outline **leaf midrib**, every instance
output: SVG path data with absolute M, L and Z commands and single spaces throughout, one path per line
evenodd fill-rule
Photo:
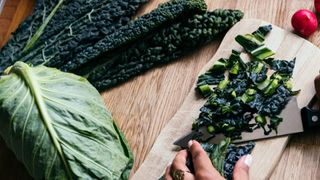
M 36 77 L 28 65 L 22 62 L 17 62 L 13 67 L 11 70 L 12 73 L 15 73 L 21 76 L 30 90 L 34 98 L 40 114 L 42 118 L 41 118 L 43 123 L 46 128 L 49 135 L 50 136 L 54 146 L 60 157 L 64 165 L 67 174 L 70 179 L 72 179 L 72 176 L 69 165 L 66 160 L 65 156 L 62 150 L 61 144 L 59 143 L 59 139 L 57 134 L 52 124 L 52 120 L 47 111 L 47 109 L 43 99 L 41 90 L 39 85 L 37 82 Z

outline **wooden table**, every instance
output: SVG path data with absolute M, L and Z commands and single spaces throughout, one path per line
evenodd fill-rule
M 221 42 L 217 40 L 198 51 L 184 58 L 183 61 L 176 61 L 164 66 L 156 68 L 119 86 L 102 93 L 107 106 L 112 113 L 115 120 L 125 134 L 134 153 L 135 157 L 134 171 L 138 168 L 145 158 L 161 130 L 176 112 L 191 88 L 199 71 L 202 67 L 212 57 Z M 278 165 L 272 174 L 271 179 L 320 179 L 320 133 L 306 133 L 293 136 Z M 290 18 L 295 11 L 299 9 L 314 9 L 312 0 L 305 1 L 297 0 L 270 0 L 266 1 L 256 0 L 207 0 L 210 9 L 223 8 L 241 9 L 245 14 L 245 18 L 258 18 L 272 23 L 288 30 L 292 30 Z M 0 17 L 0 46 L 6 42 L 10 34 L 25 17 L 31 12 L 34 5 L 34 0 L 8 0 Z M 0 142 L 0 179 L 20 179 L 27 176 L 23 166 L 14 158 L 13 154 Z M 164 0 L 150 0 L 149 4 L 143 7 L 138 15 L 148 12 Z M 319 47 L 320 44 L 320 32 L 319 30 L 307 39 Z M 204 58 L 197 58 L 204 55 L 206 54 Z

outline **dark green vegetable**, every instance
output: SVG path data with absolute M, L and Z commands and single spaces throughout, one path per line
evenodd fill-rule
M 220 72 L 224 72 L 226 69 L 228 65 L 227 62 L 227 60 L 223 58 L 222 58 L 218 60 L 217 61 L 212 67 L 210 70 L 210 72 L 217 72 L 215 71 Z
M 189 53 L 194 51 L 199 47 L 204 44 L 215 39 L 219 35 L 224 33 L 237 22 L 241 19 L 243 15 L 240 11 L 232 10 L 216 10 L 200 15 L 195 15 L 189 18 L 183 19 L 150 35 L 145 38 L 143 38 L 124 49 L 120 49 L 111 55 L 110 54 L 110 59 L 104 56 L 98 59 L 98 63 L 94 62 L 83 67 L 75 71 L 75 72 L 86 76 L 91 83 L 100 90 L 110 87 L 122 82 L 155 66 L 166 63 L 181 57 Z
M 227 150 L 229 145 L 231 141 L 230 138 L 228 138 L 218 143 L 220 144 L 213 144 L 205 143 L 201 144 L 203 148 L 207 153 L 211 161 L 214 166 L 223 177 L 224 175 L 224 166 Z
M 252 61 L 245 63 L 241 60 L 240 53 L 233 50 L 229 59 L 219 59 L 204 75 L 200 75 L 197 84 L 197 89 L 204 97 L 208 97 L 208 100 L 200 110 L 200 115 L 193 125 L 193 129 L 197 130 L 204 126 L 207 127 L 208 132 L 214 135 L 221 133 L 233 139 L 241 138 L 241 132 L 251 132 L 258 128 L 262 128 L 267 136 L 273 130 L 277 133 L 277 126 L 281 123 L 282 118 L 278 116 L 289 100 L 291 96 L 298 94 L 292 90 L 292 86 L 290 82 L 294 66 L 295 60 L 289 61 L 269 59 L 261 59 L 261 61 Z M 263 38 L 269 28 L 262 27 L 250 36 L 256 39 L 256 41 L 263 41 Z M 268 70 L 272 70 L 274 73 L 268 76 Z M 209 85 L 217 85 L 212 87 Z M 255 121 L 250 120 L 255 119 Z
M 35 8 L 32 14 L 28 17 L 27 17 L 25 21 L 20 24 L 16 31 L 12 33 L 12 37 L 11 37 L 6 45 L 1 49 L 0 54 L 0 70 L 2 73 L 4 69 L 9 66 L 13 64 L 17 60 L 16 56 L 22 51 L 28 41 L 42 24 L 44 19 L 46 19 L 55 6 L 58 4 L 58 0 L 37 0 L 36 3 Z
M 207 4 L 202 0 L 172 0 L 160 6 L 155 10 L 129 23 L 130 18 L 139 6 L 147 0 L 136 0 L 108 1 L 62 0 L 60 1 L 52 1 L 49 15 L 41 14 L 45 7 L 33 13 L 42 17 L 33 21 L 25 21 L 26 26 L 17 31 L 24 37 L 24 42 L 19 42 L 19 48 L 11 48 L 14 43 L 10 43 L 1 50 L 0 55 L 4 59 L 0 63 L 0 71 L 12 64 L 18 60 L 26 62 L 35 66 L 41 64 L 85 76 L 96 87 L 100 90 L 116 85 L 157 65 L 163 64 L 179 58 L 221 35 L 242 18 L 243 13 L 235 10 L 217 10 L 205 13 Z M 39 24 L 27 35 L 24 30 L 35 22 Z M 49 1 L 43 1 L 46 7 Z
M 236 163 L 241 157 L 245 155 L 250 154 L 255 144 L 251 142 L 243 146 L 237 146 L 233 144 L 231 144 L 231 140 L 229 138 L 225 138 L 227 139 L 223 140 L 218 144 L 201 143 L 201 144 L 203 148 L 207 153 L 211 161 L 214 166 L 222 176 L 223 176 L 228 180 L 232 180 L 233 174 L 233 170 Z M 187 162 L 187 166 L 188 166 L 192 173 L 194 173 L 194 169 L 192 161 L 191 156 L 188 156 Z
M 232 180 L 233 178 L 233 172 L 236 162 L 243 156 L 251 153 L 256 143 L 250 142 L 248 144 L 241 146 L 237 146 L 233 144 L 230 144 L 228 147 L 225 159 L 224 166 L 224 177 L 228 180 Z
M 50 60 L 51 63 L 71 58 L 76 53 L 80 52 L 84 47 L 91 46 L 96 42 L 105 36 L 112 33 L 120 27 L 127 24 L 140 6 L 146 2 L 146 0 L 124 0 L 120 1 L 100 0 L 94 0 L 90 1 L 84 0 L 76 0 L 72 1 L 68 0 L 52 1 L 46 0 L 42 1 L 38 0 L 35 12 L 18 28 L 13 37 L 1 51 L 0 56 L 1 61 L 0 68 L 1 71 L 17 60 L 28 61 L 34 65 L 46 62 Z
M 87 32 L 92 32 L 95 28 L 99 28 L 100 33 L 106 35 L 111 30 L 113 31 L 123 25 L 127 24 L 140 6 L 149 0 L 119 0 L 115 1 L 105 0 L 89 0 L 91 1 L 83 0 L 67 0 L 59 9 L 56 13 L 52 18 L 40 37 L 37 43 L 43 43 L 44 41 L 48 41 L 48 39 L 61 33 L 60 31 L 67 29 L 69 32 L 72 24 L 73 28 L 72 29 L 73 37 L 78 29 L 77 28 L 83 29 L 87 29 Z M 92 27 L 88 27 L 89 24 Z
M 56 32 L 56 34 L 49 36 L 46 40 L 39 39 L 37 43 L 38 45 L 29 50 L 28 54 L 24 53 L 20 60 L 29 62 L 34 65 L 43 64 L 47 66 L 56 67 L 62 66 L 64 64 L 86 48 L 90 47 L 105 37 L 113 33 L 118 29 L 125 25 L 129 22 L 139 6 L 147 0 L 132 1 L 126 0 L 129 2 L 123 1 L 108 1 L 103 3 L 99 3 L 90 11 L 82 16 L 66 25 L 60 32 Z
M 221 81 L 220 82 L 217 87 L 218 90 L 222 90 L 226 88 L 226 87 L 230 81 L 226 79 L 225 79 Z
M 247 103 L 252 102 L 255 98 L 255 94 L 258 92 L 254 89 L 248 88 L 250 89 L 247 89 L 245 93 L 241 96 L 241 99 L 243 103 Z
M 185 18 L 197 13 L 205 13 L 207 6 L 203 0 L 173 0 L 159 6 L 158 8 L 134 21 L 131 21 L 128 25 L 121 28 L 116 31 L 116 32 L 105 37 L 92 46 L 86 48 L 60 68 L 64 71 L 73 71 L 80 67 L 80 66 L 93 60 L 95 61 L 94 64 L 101 63 L 95 59 L 103 55 L 108 58 L 107 53 L 115 50 L 118 48 L 121 50 L 125 49 L 130 44 L 153 33 L 160 28 L 166 26 L 179 19 Z
M 281 74 L 286 74 L 291 76 L 293 72 L 294 67 L 296 58 L 295 58 L 291 61 L 276 60 L 272 59 L 268 58 L 270 59 L 266 59 L 265 62 L 269 64 L 271 69 L 276 71 Z
M 213 91 L 211 89 L 208 84 L 204 84 L 206 85 L 202 85 L 198 86 L 198 88 L 201 94 L 205 97 L 209 97 Z
M 83 78 L 69 73 L 64 73 L 52 68 L 41 66 L 31 68 L 23 62 L 17 62 L 14 66 L 10 67 L 0 79 L 0 133 L 6 144 L 14 153 L 19 160 L 23 163 L 32 177 L 37 179 L 127 179 L 133 164 L 133 157 L 129 147 L 123 135 L 114 123 L 110 113 L 106 109 L 103 101 L 98 91 Z
M 235 40 L 249 53 L 253 56 L 253 58 L 260 61 L 274 55 L 274 51 L 273 53 L 269 48 L 265 47 L 264 43 L 263 43 L 268 32 L 272 30 L 272 26 L 270 25 L 266 25 L 268 26 L 263 26 L 258 28 L 258 30 L 257 30 L 251 34 L 240 35 L 236 36 Z

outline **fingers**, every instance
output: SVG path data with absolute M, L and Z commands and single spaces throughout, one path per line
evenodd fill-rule
M 187 161 L 188 154 L 186 150 L 182 150 L 178 152 L 172 163 L 172 165 L 173 169 L 185 171 L 190 171 L 186 165 L 186 161 Z
M 241 157 L 236 164 L 234 170 L 233 175 L 233 179 L 236 180 L 249 180 L 249 168 L 252 162 L 252 157 L 249 153 L 248 155 L 244 156 Z
M 172 178 L 170 174 L 171 166 L 171 164 L 169 164 L 166 169 L 164 179 L 167 180 L 172 180 Z
M 216 179 L 214 180 L 224 179 L 220 174 L 213 166 L 207 154 L 203 149 L 199 143 L 197 141 L 193 140 L 188 143 L 189 149 L 192 155 L 193 162 L 194 166 L 196 179 Z
M 189 169 L 186 165 L 186 163 L 188 156 L 188 154 L 186 150 L 181 150 L 176 156 L 172 163 L 172 164 L 169 171 L 169 175 L 174 171 L 180 170 L 184 172 L 184 180 L 195 180 L 194 175 L 192 173 L 191 174 Z M 171 177 L 171 179 L 169 177 L 168 180 L 171 180 L 173 176 L 169 176 Z

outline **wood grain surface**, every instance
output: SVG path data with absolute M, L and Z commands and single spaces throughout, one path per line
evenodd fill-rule
M 134 172 L 141 165 L 154 143 L 160 132 L 181 106 L 188 93 L 191 89 L 198 73 L 203 66 L 209 61 L 216 51 L 221 41 L 218 40 L 187 56 L 182 60 L 176 61 L 168 65 L 156 68 L 119 86 L 109 90 L 102 94 L 105 99 L 105 103 L 113 115 L 117 123 L 124 132 L 134 153 L 135 157 Z M 306 133 L 292 137 L 280 160 L 278 165 L 273 172 L 270 179 L 320 179 L 320 173 L 319 169 L 320 159 L 320 132 Z M 292 30 L 290 20 L 290 18 L 295 11 L 302 8 L 313 10 L 313 0 L 270 0 L 266 1 L 256 0 L 207 0 L 209 9 L 224 8 L 241 9 L 245 14 L 245 18 L 255 18 L 264 20 L 290 31 Z M 7 0 L 3 13 L 0 16 L 0 45 L 6 42 L 10 34 L 24 17 L 31 12 L 35 0 Z M 21 165 L 5 147 L 2 142 L 0 145 L 0 179 L 24 179 L 26 173 Z M 162 0 L 151 0 L 148 4 L 142 8 L 138 15 L 148 12 L 162 2 Z M 319 30 L 307 39 L 319 47 L 320 44 L 320 32 Z
M 273 25 L 273 29 L 268 35 L 266 39 L 266 46 L 276 53 L 274 58 L 281 59 L 286 59 L 290 60 L 296 57 L 296 63 L 293 75 L 293 89 L 299 89 L 301 90 L 297 99 L 299 108 L 301 108 L 307 105 L 315 93 L 313 81 L 315 76 L 319 73 L 320 65 L 319 61 L 320 49 L 308 41 L 292 33 Z M 134 180 L 151 179 L 157 179 L 162 176 L 167 164 L 171 162 L 175 155 L 177 147 L 172 144 L 178 137 L 182 137 L 190 131 L 193 122 L 199 115 L 199 110 L 205 102 L 204 98 L 200 98 L 198 94 L 194 89 L 195 85 L 187 96 L 181 107 L 161 132 L 145 160 L 133 177 Z M 254 160 L 250 168 L 249 179 L 260 180 L 268 179 L 272 173 L 280 158 L 289 140 L 288 136 L 281 137 L 257 141 L 252 154 Z M 235 37 L 239 34 L 246 34 L 255 31 L 260 26 L 270 24 L 256 19 L 244 19 L 235 25 L 226 35 L 222 41 L 216 53 L 200 72 L 200 75 L 210 69 L 216 60 L 229 57 L 233 49 L 243 52 L 242 47 L 235 41 Z M 244 60 L 248 60 L 248 56 L 243 56 Z M 287 128 L 281 125 L 277 129 Z M 292 112 L 296 114 L 300 115 L 300 112 Z M 290 121 L 290 119 L 284 119 L 284 121 Z M 263 134 L 264 131 L 259 132 Z

